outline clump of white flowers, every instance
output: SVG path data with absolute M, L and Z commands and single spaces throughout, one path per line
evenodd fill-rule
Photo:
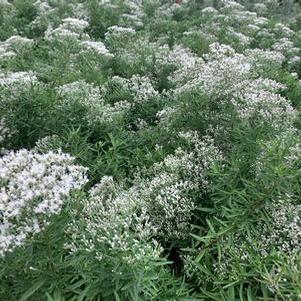
M 108 38 L 109 38 L 113 36 L 117 37 L 121 37 L 125 35 L 132 35 L 136 33 L 135 29 L 131 28 L 132 27 L 128 27 L 118 26 L 115 25 L 113 26 L 108 27 L 107 31 L 105 35 L 106 40 Z
M 110 49 L 114 50 L 114 52 L 118 52 L 126 45 L 131 41 L 134 41 L 137 35 L 136 36 L 136 31 L 134 28 L 114 25 L 107 28 L 107 32 L 105 34 L 105 39 L 106 45 L 108 45 Z
M 185 92 L 190 92 L 194 90 L 202 91 L 205 95 L 217 98 L 224 104 L 232 104 L 238 115 L 242 119 L 248 119 L 255 116 L 264 122 L 268 120 L 275 129 L 285 120 L 287 125 L 291 125 L 297 114 L 296 110 L 292 106 L 289 101 L 278 93 L 285 88 L 285 86 L 273 80 L 261 77 L 262 69 L 267 68 L 269 64 L 276 65 L 275 58 L 283 58 L 281 53 L 275 56 L 275 52 L 266 52 L 257 50 L 247 51 L 247 54 L 236 53 L 234 49 L 228 45 L 222 45 L 218 43 L 214 43 L 209 46 L 209 53 L 203 56 L 207 62 L 201 62 L 176 70 L 169 80 L 178 85 L 174 91 L 176 95 Z
M 103 98 L 102 92 L 100 88 L 93 85 L 82 80 L 66 84 L 58 88 L 57 90 L 60 100 L 57 106 L 61 110 L 65 110 L 75 105 L 78 109 L 78 105 L 84 109 L 84 115 L 82 116 L 90 125 L 96 123 L 112 123 L 116 122 L 120 118 L 122 118 L 123 114 L 129 109 L 130 105 L 128 102 L 124 101 L 117 102 L 113 105 L 106 104 Z
M 210 190 L 210 184 L 206 173 L 210 170 L 214 164 L 223 160 L 223 156 L 219 150 L 214 144 L 214 141 L 208 137 L 200 138 L 197 132 L 191 131 L 179 133 L 179 137 L 184 140 L 186 148 L 177 148 L 173 154 L 167 156 L 162 162 L 155 164 L 149 172 L 153 176 L 146 181 L 142 182 L 140 196 L 144 200 L 150 214 L 152 222 L 158 230 L 158 234 L 162 235 L 166 238 L 177 239 L 187 236 L 189 232 L 189 223 L 193 214 L 194 210 L 197 205 L 195 201 L 195 192 L 199 196 Z
M 89 23 L 85 20 L 80 19 L 72 18 L 69 17 L 62 20 L 63 27 L 72 31 L 77 32 L 83 32 L 86 27 L 88 27 Z
M 0 155 L 2 155 L 6 153 L 7 151 L 7 139 L 11 138 L 14 132 L 12 129 L 7 126 L 7 122 L 6 122 L 5 118 L 1 118 L 0 121 Z
M 84 47 L 82 48 L 88 49 L 94 51 L 98 54 L 100 55 L 104 55 L 108 57 L 113 57 L 114 55 L 109 52 L 109 51 L 104 44 L 100 41 L 83 41 L 79 44 Z
M 157 90 L 155 90 L 154 86 L 149 78 L 145 76 L 134 75 L 129 79 L 123 78 L 116 76 L 112 78 L 113 82 L 119 85 L 124 89 L 131 94 L 133 98 L 133 102 L 136 104 L 142 104 L 151 100 L 151 99 L 159 94 Z
M 31 46 L 33 43 L 33 41 L 34 40 L 23 37 L 16 35 L 14 35 L 7 39 L 6 41 L 0 42 L 0 58 L 3 59 L 7 59 L 15 57 L 17 54 L 15 50 L 18 50 L 24 47 Z
M 267 206 L 267 210 L 269 213 L 271 222 L 269 224 L 265 223 L 261 223 L 261 235 L 260 237 L 262 254 L 265 256 L 273 249 L 279 252 L 283 252 L 287 254 L 291 254 L 300 252 L 301 240 L 301 205 L 293 202 L 290 198 L 286 198 L 274 201 L 271 205 Z
M 99 184 L 92 188 L 87 199 L 81 200 L 83 208 L 79 214 L 69 226 L 67 231 L 71 236 L 71 241 L 66 244 L 66 247 L 75 253 L 82 252 L 93 254 L 97 260 L 109 260 L 112 254 L 118 255 L 125 264 L 134 264 L 146 260 L 154 260 L 159 259 L 162 249 L 155 240 L 152 240 L 152 236 L 156 233 L 156 229 L 150 224 L 149 215 L 143 205 L 143 200 L 136 198 L 134 194 L 129 195 L 129 193 L 123 191 L 115 185 L 112 177 L 104 176 Z
M 87 183 L 86 172 L 86 168 L 73 164 L 74 158 L 67 154 L 50 152 L 41 154 L 23 149 L 16 152 L 11 151 L 0 159 L 0 256 L 8 251 L 12 251 L 15 247 L 19 246 L 31 235 L 40 232 L 48 224 L 50 216 L 60 213 L 65 199 L 74 190 L 80 188 Z
M 5 41 L 1 43 L 5 45 L 8 47 L 18 47 L 26 45 L 30 45 L 33 44 L 33 40 L 25 37 L 22 37 L 18 35 L 13 35 Z
M 48 135 L 50 136 L 46 136 L 40 139 L 35 143 L 36 145 L 34 149 L 35 150 L 41 153 L 46 153 L 50 151 L 56 151 L 60 150 L 63 144 L 63 143 L 59 136 L 57 135 Z
M 22 71 L 18 72 L 4 73 L 0 72 L 0 87 L 3 86 L 10 86 L 15 84 L 28 85 L 29 85 L 37 81 L 37 78 L 33 71 Z
M 172 50 L 171 50 L 167 56 L 162 57 L 163 62 L 166 64 L 172 64 L 176 66 L 178 70 L 179 69 L 181 68 L 181 72 L 185 72 L 187 69 L 188 73 L 192 68 L 196 68 L 198 65 L 204 63 L 203 59 L 199 57 L 194 54 L 187 48 L 185 48 L 181 45 L 175 45 Z
M 85 28 L 90 24 L 86 21 L 81 19 L 71 18 L 67 18 L 63 19 L 61 24 L 55 29 L 53 29 L 50 25 L 46 31 L 44 36 L 48 39 L 59 38 L 63 39 L 66 38 L 71 38 L 78 39 L 81 37 L 89 37 L 86 35 L 84 35 L 84 32 Z
M 87 199 L 82 201 L 83 209 L 70 225 L 67 231 L 72 235 L 72 241 L 68 242 L 67 247 L 74 252 L 87 252 L 93 254 L 100 260 L 114 252 L 127 264 L 133 264 L 146 258 L 159 259 L 162 249 L 154 237 L 162 236 L 166 239 L 180 239 L 189 235 L 189 222 L 197 205 L 194 199 L 196 190 L 199 197 L 202 192 L 208 191 L 210 187 L 206 173 L 214 163 L 222 160 L 222 156 L 209 137 L 202 141 L 196 132 L 187 132 L 179 134 L 187 145 L 187 150 L 178 148 L 173 155 L 169 155 L 160 163 L 154 165 L 151 169 L 137 177 L 133 186 L 127 190 L 115 184 L 111 177 L 104 177 L 101 182 L 92 189 Z
M 280 95 L 278 91 L 285 89 L 285 86 L 269 79 L 259 78 L 254 80 L 240 83 L 241 90 L 234 93 L 231 101 L 241 119 L 246 119 L 255 115 L 259 116 L 264 120 L 269 123 L 274 127 L 285 124 L 285 123 L 291 125 L 297 115 L 297 111 L 292 106 L 289 101 Z
M 207 94 L 214 95 L 226 95 L 232 93 L 238 83 L 248 78 L 251 70 L 251 65 L 248 59 L 244 55 L 235 53 L 234 49 L 229 46 L 216 43 L 210 44 L 210 51 L 205 57 L 207 62 L 192 68 L 186 69 L 184 71 L 181 69 L 175 72 L 173 76 L 169 78 L 171 81 L 176 83 L 179 87 L 174 91 L 177 93 L 183 93 L 181 92 L 197 89 L 202 89 Z

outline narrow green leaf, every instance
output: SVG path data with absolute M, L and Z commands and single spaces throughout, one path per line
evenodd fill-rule
M 45 279 L 41 279 L 38 281 L 24 293 L 21 297 L 19 301 L 24 301 L 26 300 L 35 293 L 38 289 L 42 287 L 46 280 Z

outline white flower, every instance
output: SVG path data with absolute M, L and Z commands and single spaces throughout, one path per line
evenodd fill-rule
M 17 83 L 24 84 L 26 85 L 31 84 L 37 81 L 37 78 L 33 72 L 32 71 L 24 72 L 26 71 L 22 72 L 6 73 L 1 73 L 0 71 L 0 87 L 3 86 L 9 86 Z
M 148 77 L 144 76 L 134 75 L 129 79 L 123 78 L 116 76 L 112 77 L 113 82 L 120 85 L 125 89 L 129 91 L 133 96 L 134 97 L 134 101 L 136 104 L 143 103 L 150 101 L 151 99 L 159 94 L 158 91 L 155 90 L 151 81 Z
M 52 215 L 60 212 L 65 198 L 75 189 L 81 188 L 87 181 L 85 168 L 73 164 L 74 158 L 66 154 L 49 152 L 44 154 L 41 154 L 23 149 L 17 152 L 10 152 L 6 155 L 0 158 L 0 214 L 1 218 L 0 229 L 0 255 L 2 255 L 7 251 L 11 251 L 17 246 L 23 243 L 26 238 L 33 234 L 41 231 L 46 226 L 48 218 Z
M 89 49 L 90 49 L 101 55 L 104 55 L 108 57 L 113 57 L 114 55 L 109 52 L 109 51 L 102 42 L 98 41 L 83 41 L 79 44 L 82 45 L 84 48 Z
M 106 104 L 103 98 L 102 92 L 99 87 L 96 87 L 92 84 L 87 83 L 82 80 L 74 82 L 62 86 L 57 89 L 58 94 L 61 99 L 57 105 L 57 109 L 64 110 L 71 107 L 79 105 L 85 109 L 85 115 L 81 116 L 87 121 L 90 126 L 96 123 L 118 124 L 117 121 L 119 119 L 129 110 L 130 106 L 129 102 L 123 101 L 117 102 L 113 105 Z

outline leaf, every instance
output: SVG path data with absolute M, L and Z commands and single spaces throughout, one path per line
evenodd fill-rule
M 47 291 L 46 293 L 47 301 L 55 301 L 52 297 Z
M 205 255 L 207 251 L 208 250 L 204 249 L 202 250 L 201 250 L 199 255 L 197 256 L 195 260 L 196 262 L 200 262 L 204 255 Z
M 86 283 L 86 280 L 84 279 L 82 279 L 78 281 L 69 286 L 68 289 L 73 291 L 74 290 L 75 290 L 80 287 Z
M 267 289 L 265 285 L 263 284 L 261 284 L 261 288 L 263 295 L 265 301 L 269 299 L 269 294 Z
M 19 301 L 24 301 L 26 300 L 32 295 L 40 288 L 42 287 L 46 280 L 47 279 L 41 279 L 38 281 L 24 293 L 21 297 Z
M 249 286 L 247 291 L 247 295 L 248 301 L 255 301 L 255 299 L 251 289 L 251 286 Z
M 161 261 L 163 262 L 159 261 L 157 261 L 152 263 L 154 264 L 152 265 L 156 266 L 160 266 L 169 265 L 173 263 L 173 261 Z
M 121 300 L 116 291 L 114 291 L 115 300 L 117 301 L 121 301 Z
M 233 300 L 234 301 L 235 299 L 235 291 L 234 286 L 232 286 L 228 288 L 227 293 L 227 294 L 229 298 L 229 300 Z

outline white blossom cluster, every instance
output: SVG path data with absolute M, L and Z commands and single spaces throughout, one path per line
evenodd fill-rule
M 13 35 L 15 36 L 12 36 L 6 40 L 2 42 L 0 42 L 0 59 L 4 60 L 7 59 L 15 57 L 17 55 L 16 50 L 17 50 L 23 47 L 30 46 L 33 44 L 33 41 L 34 40 L 23 37 L 17 35 Z
M 136 104 L 142 104 L 147 102 L 159 94 L 155 89 L 151 81 L 148 77 L 144 76 L 137 75 L 133 75 L 130 79 L 123 78 L 116 76 L 112 77 L 113 82 L 119 85 L 133 96 L 133 102 Z
M 184 140 L 188 148 L 185 150 L 181 148 L 176 149 L 174 154 L 168 156 L 160 163 L 153 165 L 153 177 L 144 184 L 142 188 L 141 197 L 147 200 L 146 203 L 153 222 L 158 230 L 159 234 L 164 235 L 165 238 L 176 238 L 185 237 L 189 231 L 189 222 L 193 214 L 196 205 L 194 192 L 201 196 L 201 194 L 207 192 L 210 188 L 209 182 L 206 173 L 214 164 L 223 160 L 223 157 L 218 149 L 214 146 L 214 142 L 208 136 L 203 140 L 199 138 L 198 133 L 193 132 L 183 132 L 179 133 L 180 138 Z
M 104 44 L 100 41 L 83 41 L 79 44 L 82 46 L 86 49 L 94 51 L 98 54 L 100 55 L 104 55 L 108 57 L 113 57 L 114 55 L 109 52 L 109 51 Z
M 275 50 L 281 53 L 287 58 L 289 63 L 292 64 L 300 62 L 301 59 L 299 55 L 300 51 L 300 48 L 296 47 L 295 47 L 293 42 L 288 39 L 290 38 L 284 37 L 275 42 L 272 47 Z
M 49 12 L 54 10 L 54 8 L 49 5 L 48 1 L 42 0 L 37 0 L 34 4 L 38 11 L 40 13 L 44 15 L 48 13 Z
M 215 162 L 222 160 L 222 156 L 210 139 L 202 141 L 194 131 L 179 135 L 189 144 L 189 150 L 177 149 L 174 155 L 169 155 L 160 163 L 156 164 L 147 172 L 148 176 L 139 176 L 136 180 L 134 185 L 129 189 L 125 190 L 115 185 L 111 177 L 104 177 L 101 182 L 90 191 L 90 196 L 83 203 L 83 208 L 79 218 L 75 218 L 68 229 L 68 233 L 72 234 L 72 240 L 67 244 L 68 248 L 74 252 L 86 251 L 92 253 L 100 260 L 109 255 L 107 249 L 118 254 L 127 264 L 133 264 L 147 258 L 157 259 L 162 251 L 161 246 L 152 238 L 163 235 L 167 239 L 179 239 L 189 234 L 189 223 L 196 205 L 194 202 L 193 191 L 204 192 L 208 190 L 208 180 L 205 174 Z
M 9 59 L 15 57 L 16 55 L 17 54 L 13 51 L 7 50 L 7 48 L 5 46 L 1 45 L 0 46 L 0 59 L 3 60 Z
M 287 99 L 283 98 L 278 92 L 286 87 L 270 79 L 259 78 L 254 80 L 241 83 L 241 89 L 232 96 L 234 96 L 231 102 L 235 107 L 238 114 L 242 119 L 246 119 L 256 114 L 264 120 L 272 125 L 278 126 L 280 122 L 281 126 L 285 123 L 291 125 L 297 116 L 297 111 L 292 106 Z
M 85 29 L 89 26 L 89 22 L 83 19 L 71 18 L 66 18 L 62 20 L 62 22 L 57 28 L 53 29 L 51 25 L 50 25 L 45 33 L 45 37 L 50 40 L 65 40 L 72 43 L 73 42 L 81 48 L 82 48 L 82 52 L 89 51 L 93 51 L 99 55 L 111 58 L 115 56 L 106 48 L 105 44 L 101 41 L 97 41 L 91 40 L 90 36 L 86 32 L 85 34 Z
M 50 25 L 46 31 L 44 36 L 48 39 L 59 38 L 71 38 L 78 39 L 82 36 L 86 37 L 88 36 L 84 35 L 84 29 L 90 24 L 86 21 L 81 19 L 71 18 L 66 18 L 64 19 L 63 19 L 61 24 L 55 29 L 53 29 Z
M 145 14 L 143 8 L 144 1 L 142 0 L 125 0 L 124 3 L 124 5 L 126 5 L 129 11 L 126 14 L 122 14 L 122 18 L 128 21 L 131 21 L 132 25 L 136 27 L 140 27 L 143 26 L 143 19 L 145 16 Z M 154 0 L 156 1 L 158 0 Z
M 66 84 L 58 88 L 58 94 L 61 99 L 57 106 L 61 110 L 66 110 L 66 108 L 79 105 L 85 109 L 85 114 L 83 117 L 87 120 L 88 124 L 92 124 L 97 122 L 101 122 L 108 123 L 115 122 L 130 108 L 130 104 L 128 102 L 124 101 L 117 102 L 113 105 L 106 104 L 103 98 L 101 89 L 100 88 L 81 80 L 72 83 Z
M 112 37 L 112 36 L 120 38 L 121 37 L 125 35 L 132 35 L 136 33 L 135 29 L 134 29 L 130 27 L 126 27 L 114 25 L 107 28 L 107 33 L 106 31 L 105 38 L 107 39 Z
M 164 42 L 157 41 L 153 41 L 148 37 L 143 36 L 141 37 L 137 34 L 134 39 L 127 39 L 127 43 L 123 43 L 124 38 L 128 37 L 128 35 L 122 37 L 122 39 L 114 39 L 114 43 L 112 43 L 112 48 L 114 48 L 114 56 L 119 58 L 124 64 L 133 68 L 137 67 L 142 68 L 142 72 L 146 66 L 152 66 L 156 63 L 156 69 L 160 70 L 162 64 L 166 64 L 166 60 L 170 52 L 169 46 Z M 112 39 L 106 39 L 106 42 L 111 42 Z
M 178 87 L 175 91 L 175 93 L 179 94 L 185 91 L 198 89 L 202 89 L 206 94 L 213 95 L 211 94 L 227 95 L 232 93 L 238 83 L 249 78 L 251 69 L 251 65 L 247 57 L 241 54 L 235 54 L 234 49 L 226 45 L 221 45 L 218 43 L 214 43 L 210 45 L 210 52 L 206 56 L 207 62 L 196 66 L 196 68 L 186 68 L 177 70 L 170 79 L 171 81 L 176 83 Z
M 35 144 L 34 150 L 40 153 L 46 153 L 50 151 L 59 151 L 63 145 L 63 143 L 59 136 L 57 135 L 50 135 L 39 139 Z
M 222 45 L 218 43 L 214 43 L 210 45 L 210 52 L 204 56 L 206 61 L 198 64 L 192 64 L 190 68 L 181 68 L 175 71 L 170 80 L 176 83 L 178 87 L 174 90 L 176 94 L 180 94 L 186 91 L 200 90 L 206 95 L 216 97 L 225 103 L 231 103 L 234 107 L 238 115 L 242 119 L 247 119 L 255 115 L 260 117 L 264 121 L 268 121 L 276 127 L 284 120 L 290 125 L 298 114 L 288 100 L 281 96 L 278 91 L 285 89 L 285 86 L 267 78 L 261 78 L 259 73 L 263 68 L 269 64 L 268 58 L 271 57 L 272 64 L 275 59 L 270 52 L 264 53 L 263 51 L 255 50 L 249 51 L 247 55 L 236 53 L 233 48 L 227 45 Z
M 0 87 L 3 86 L 13 86 L 14 84 L 18 84 L 27 86 L 37 81 L 37 78 L 34 72 L 30 71 L 26 72 L 27 71 L 19 71 L 21 72 L 16 72 L 4 73 L 0 72 Z
M 69 226 L 66 232 L 71 234 L 71 240 L 65 246 L 73 252 L 85 252 L 93 254 L 97 260 L 110 260 L 110 256 L 114 254 L 121 258 L 124 263 L 131 265 L 141 261 L 158 259 L 163 250 L 156 241 L 151 239 L 156 232 L 149 221 L 149 215 L 143 207 L 142 200 L 135 197 L 135 195 L 122 192 L 115 185 L 112 177 L 103 177 L 100 183 L 90 190 L 88 199 L 82 200 L 83 209 Z
M 16 152 L 11 151 L 0 159 L 0 255 L 2 255 L 7 251 L 11 251 L 16 247 L 22 244 L 26 238 L 33 234 L 41 231 L 47 224 L 51 215 L 58 214 L 61 210 L 65 199 L 73 190 L 81 188 L 87 181 L 85 168 L 73 164 L 74 158 L 66 154 L 50 152 L 41 154 L 23 149 Z
M 160 6 L 156 11 L 156 16 L 159 18 L 172 18 L 175 13 L 179 10 L 181 9 L 181 5 L 179 3 L 175 2 L 173 3 L 166 3 Z
M 300 49 L 294 44 L 295 32 L 285 24 L 279 22 L 274 24 L 270 23 L 268 18 L 261 16 L 263 14 L 271 9 L 271 3 L 266 3 L 256 2 L 253 8 L 256 11 L 250 11 L 240 3 L 234 1 L 221 2 L 220 8 L 217 10 L 211 7 L 207 7 L 202 10 L 203 22 L 201 30 L 205 33 L 219 37 L 221 33 L 230 45 L 237 48 L 247 49 L 251 42 L 256 42 L 259 47 L 267 50 L 272 48 L 283 54 L 292 66 L 299 62 L 299 55 Z M 273 46 L 267 41 L 273 41 Z M 278 2 L 274 4 L 278 7 Z
M 264 256 L 268 255 L 273 249 L 279 252 L 287 254 L 299 253 L 301 244 L 301 205 L 297 203 L 297 204 L 288 198 L 274 201 L 267 209 L 270 215 L 271 223 L 267 224 L 267 223 L 262 224 L 260 240 L 261 246 L 261 251 Z
M 7 125 L 5 118 L 1 118 L 0 121 L 0 156 L 8 152 L 7 151 L 8 144 L 7 142 L 12 136 L 15 132 L 10 128 Z
M 204 62 L 203 59 L 193 54 L 188 48 L 184 48 L 183 46 L 179 45 L 175 45 L 168 55 L 163 57 L 162 58 L 164 64 L 172 64 L 178 67 L 176 68 L 182 70 L 179 72 L 184 73 L 185 71 L 189 72 L 189 70 L 196 68 L 201 64 Z

